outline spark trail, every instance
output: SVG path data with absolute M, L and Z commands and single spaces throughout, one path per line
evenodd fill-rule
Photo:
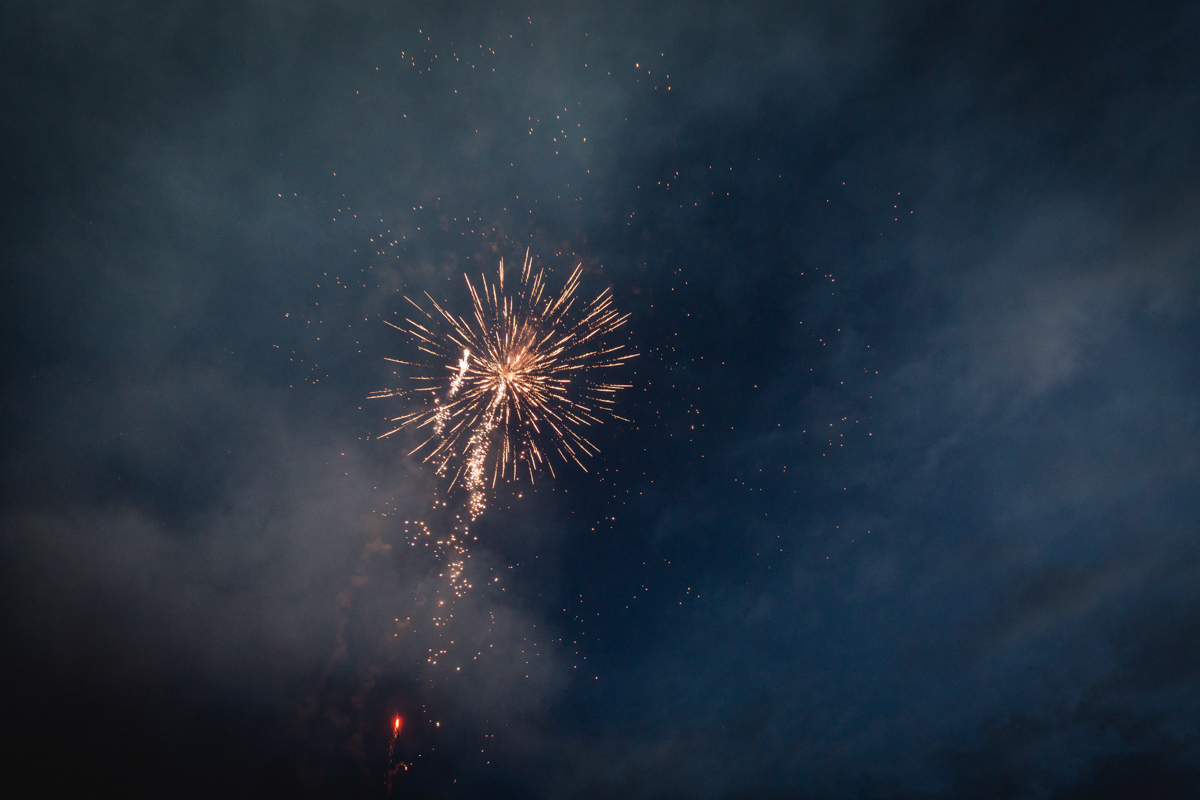
M 543 269 L 535 270 L 527 249 L 515 291 L 506 292 L 503 258 L 493 283 L 481 274 L 478 287 L 464 274 L 472 305 L 471 318 L 452 315 L 427 293 L 425 306 L 405 298 L 419 313 L 405 319 L 404 326 L 386 323 L 408 335 L 424 358 L 420 361 L 386 360 L 412 368 L 413 389 L 389 389 L 371 393 L 370 398 L 404 397 L 421 401 L 419 406 L 391 420 L 396 426 L 379 439 L 410 427 L 428 434 L 408 455 L 423 453 L 423 462 L 434 464 L 437 475 L 448 478 L 447 494 L 460 484 L 467 494 L 466 515 L 448 539 L 436 541 L 438 548 L 456 559 L 447 565 L 452 584 L 462 581 L 468 525 L 487 509 L 487 490 L 527 473 L 531 483 L 544 466 L 554 477 L 554 459 L 586 468 L 583 460 L 599 452 L 584 433 L 607 418 L 625 419 L 615 412 L 615 393 L 631 385 L 604 381 L 601 376 L 638 354 L 605 340 L 629 319 L 615 310 L 609 288 L 587 303 L 577 297 L 582 266 L 578 264 L 558 294 L 548 291 Z
M 407 771 L 409 766 L 407 762 L 395 760 L 395 746 L 401 731 L 402 718 L 398 713 L 393 720 L 393 733 L 388 750 L 388 766 L 385 776 L 386 797 L 391 798 L 394 779 L 401 770 Z

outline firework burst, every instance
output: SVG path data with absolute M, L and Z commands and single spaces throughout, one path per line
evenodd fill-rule
M 629 318 L 616 312 L 608 288 L 587 304 L 577 298 L 581 268 L 578 264 L 558 294 L 548 292 L 543 270 L 535 271 L 527 249 L 516 291 L 506 293 L 504 262 L 501 258 L 496 282 L 481 275 L 478 287 L 464 274 L 473 305 L 471 319 L 453 316 L 426 293 L 428 310 L 406 296 L 418 313 L 403 326 L 387 323 L 409 335 L 426 361 L 387 360 L 414 368 L 415 388 L 375 391 L 370 397 L 421 397 L 421 405 L 392 420 L 397 425 L 383 437 L 411 427 L 428 435 L 409 455 L 424 452 L 423 460 L 434 464 L 439 475 L 450 476 L 450 489 L 461 481 L 469 495 L 468 508 L 472 520 L 485 510 L 485 488 L 527 474 L 531 481 L 544 466 L 554 476 L 554 457 L 586 469 L 582 460 L 599 452 L 584 433 L 608 417 L 623 419 L 614 411 L 616 391 L 630 386 L 601 380 L 602 373 L 636 356 L 623 345 L 609 345 L 604 340 Z

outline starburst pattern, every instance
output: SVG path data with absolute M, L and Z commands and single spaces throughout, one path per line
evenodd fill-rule
M 464 274 L 473 305 L 471 318 L 456 317 L 426 293 L 428 309 L 406 297 L 419 314 L 401 326 L 387 323 L 409 335 L 426 361 L 389 360 L 415 369 L 413 390 L 392 389 L 371 393 L 371 397 L 422 397 L 421 405 L 391 420 L 397 425 L 383 437 L 409 427 L 429 433 L 410 455 L 424 451 L 424 461 L 435 464 L 438 475 L 449 476 L 451 490 L 460 480 L 469 494 L 468 509 L 473 520 L 486 508 L 485 488 L 527 474 L 531 481 L 544 466 L 554 476 L 553 457 L 585 467 L 583 459 L 599 451 L 585 434 L 587 428 L 609 417 L 624 419 L 615 413 L 615 393 L 629 385 L 601 381 L 598 376 L 637 355 L 621 344 L 609 344 L 604 340 L 628 320 L 614 308 L 610 289 L 585 304 L 576 297 L 582 268 L 578 264 L 558 294 L 548 293 L 543 269 L 535 271 L 527 250 L 516 291 L 506 294 L 504 262 L 501 258 L 496 282 L 481 275 L 479 288 Z

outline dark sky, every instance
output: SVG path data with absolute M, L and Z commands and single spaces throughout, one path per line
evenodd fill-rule
M 392 716 L 404 715 L 395 798 L 1047 798 L 1195 798 L 1200 774 L 1200 3 L 880 2 L 785 3 L 39 2 L 15 0 L 0 11 L 0 370 L 0 615 L 4 783 L 33 782 L 37 796 L 384 798 Z M 463 309 L 463 277 L 519 260 L 527 247 L 556 287 L 581 262 L 585 295 L 609 288 L 630 322 L 617 338 L 637 349 L 616 419 L 598 430 L 589 467 L 497 489 L 476 527 L 468 573 L 476 585 L 435 628 L 439 562 L 409 542 L 404 519 L 446 523 L 428 507 L 444 482 L 409 453 L 414 435 L 375 439 L 406 404 L 366 396 L 398 381 L 389 362 L 413 346 L 385 323 L 423 292 Z

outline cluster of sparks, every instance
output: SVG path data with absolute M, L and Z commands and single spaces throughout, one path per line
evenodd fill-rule
M 420 314 L 406 319 L 404 326 L 387 323 L 410 336 L 429 361 L 387 360 L 418 369 L 411 379 L 419 384 L 411 390 L 392 389 L 371 393 L 374 398 L 424 393 L 423 405 L 392 420 L 397 425 L 383 437 L 409 427 L 428 434 L 410 455 L 424 451 L 424 461 L 434 463 L 438 475 L 451 477 L 448 491 L 460 482 L 468 493 L 467 510 L 472 521 L 486 509 L 486 488 L 527 473 L 531 481 L 543 466 L 554 476 L 553 455 L 586 469 L 581 458 L 596 455 L 598 448 L 585 436 L 585 429 L 610 417 L 622 419 L 614 410 L 616 391 L 629 386 L 594 379 L 597 373 L 636 356 L 621 345 L 607 345 L 604 338 L 623 325 L 629 316 L 618 314 L 608 288 L 589 303 L 580 303 L 577 293 L 582 267 L 577 266 L 558 294 L 548 293 L 543 270 L 535 270 L 527 250 L 516 292 L 506 295 L 503 258 L 494 282 L 481 275 L 479 288 L 464 275 L 474 305 L 471 319 L 451 314 L 426 293 L 430 310 L 405 297 Z
M 468 528 L 463 522 L 458 514 L 452 532 L 448 536 L 442 537 L 435 535 L 426 522 L 417 520 L 404 522 L 409 534 L 409 544 L 414 547 L 423 545 L 432 549 L 434 558 L 445 566 L 437 577 L 445 578 L 455 597 L 460 597 L 473 586 L 465 575 L 466 560 L 469 556 L 465 541 Z M 432 620 L 434 627 L 444 626 L 453 615 L 445 605 L 445 600 L 438 600 Z

